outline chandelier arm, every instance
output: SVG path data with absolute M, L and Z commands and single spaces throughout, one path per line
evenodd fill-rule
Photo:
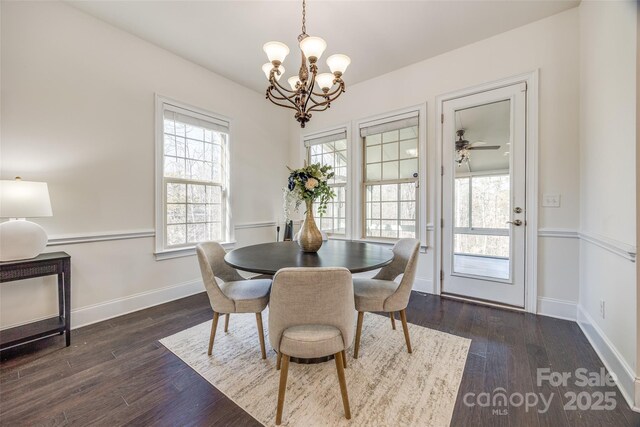
M 306 111 L 308 112 L 313 112 L 311 111 L 320 112 L 327 110 L 329 107 L 330 109 L 330 102 L 328 102 L 324 104 L 318 104 L 313 106 Z M 322 108 L 315 108 L 317 107 L 324 107 Z
M 294 97 L 295 99 L 295 94 L 293 94 L 290 96 L 280 96 L 276 95 L 272 89 L 273 88 L 269 88 L 268 91 L 271 92 L 271 97 L 275 99 L 286 101 L 291 101 Z M 277 89 L 276 92 L 277 94 Z
M 293 96 L 289 97 L 282 92 L 280 86 L 281 85 L 276 85 L 272 87 L 287 100 L 294 105 L 296 110 L 300 111 L 300 109 L 296 102 L 290 98 L 295 97 Z
M 297 95 L 297 91 L 293 91 L 279 84 L 278 82 L 275 78 L 272 80 L 270 80 L 270 82 L 273 86 L 277 86 L 278 87 L 284 91 L 290 93 L 294 95 Z M 283 96 L 285 96 L 284 93 Z
M 268 93 L 267 91 L 267 99 L 268 99 L 273 103 L 278 106 L 279 106 L 292 109 L 298 111 L 300 111 L 299 110 L 292 101 L 291 103 L 292 105 L 280 103 L 275 100 L 271 94 L 270 90 Z
M 313 90 L 315 86 L 315 80 L 316 74 L 314 71 L 309 82 L 309 88 L 307 92 L 307 96 L 304 103 L 303 108 L 304 111 L 307 111 L 307 107 L 310 100 L 311 101 L 316 105 L 319 103 L 312 97 L 313 93 Z
M 325 97 L 329 97 L 330 98 L 337 94 L 337 96 L 332 99 L 336 99 L 342 92 L 345 92 L 344 84 L 342 82 L 334 91 L 325 93 L 319 93 L 313 92 L 313 95 Z

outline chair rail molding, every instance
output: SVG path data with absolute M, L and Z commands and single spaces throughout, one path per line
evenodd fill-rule
M 582 230 L 584 231 L 579 231 L 580 239 L 591 244 L 598 246 L 612 253 L 620 256 L 632 262 L 636 262 L 637 248 L 636 246 L 631 245 L 594 233 Z

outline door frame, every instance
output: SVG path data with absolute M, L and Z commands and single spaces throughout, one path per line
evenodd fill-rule
M 434 276 L 434 293 L 439 296 L 442 292 L 442 276 L 443 266 L 442 247 L 443 231 L 442 227 L 443 215 L 443 179 L 442 175 L 443 161 L 443 103 L 447 101 L 524 82 L 527 86 L 526 109 L 526 145 L 525 198 L 527 208 L 525 218 L 526 223 L 525 270 L 525 298 L 524 311 L 535 314 L 537 310 L 537 254 L 538 238 L 537 234 L 538 226 L 538 112 L 539 104 L 538 91 L 539 69 L 534 71 L 463 89 L 443 94 L 436 97 L 436 154 L 435 219 L 434 223 L 435 239 Z M 500 306 L 500 304 L 489 303 L 487 304 Z M 504 306 L 513 309 L 514 307 Z

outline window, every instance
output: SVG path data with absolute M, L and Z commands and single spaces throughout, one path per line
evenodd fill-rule
M 158 193 L 161 197 L 161 217 L 157 220 L 163 225 L 159 232 L 159 251 L 188 247 L 204 241 L 215 241 L 222 242 L 228 240 L 227 204 L 229 123 L 206 114 L 181 107 L 162 101 L 162 141 L 158 151 L 162 156 L 158 163 L 161 186 Z
M 416 111 L 401 119 L 361 126 L 360 132 L 363 140 L 363 183 L 364 187 L 363 234 L 365 238 L 386 238 L 391 239 L 419 237 L 417 222 L 418 200 L 417 194 L 419 165 L 418 140 L 418 116 Z
M 506 224 L 509 220 L 510 204 L 510 178 L 508 174 L 496 174 L 492 175 L 479 175 L 460 177 L 455 178 L 455 232 L 454 253 L 505 258 L 509 258 L 509 230 Z
M 305 139 L 305 145 L 308 151 L 308 160 L 311 164 L 318 163 L 331 166 L 335 174 L 333 178 L 329 181 L 329 186 L 333 188 L 336 196 L 332 201 L 328 203 L 326 213 L 320 218 L 317 209 L 317 204 L 314 205 L 315 213 L 315 217 L 319 219 L 321 229 L 330 235 L 342 237 L 346 236 L 346 216 L 347 208 L 346 204 L 347 168 L 347 138 L 346 131 L 343 130 L 336 133 L 315 138 Z

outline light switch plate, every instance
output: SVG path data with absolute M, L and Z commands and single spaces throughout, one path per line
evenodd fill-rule
M 561 197 L 560 194 L 546 194 L 546 192 L 543 196 L 542 201 L 542 206 L 545 207 L 560 207 L 560 201 Z

